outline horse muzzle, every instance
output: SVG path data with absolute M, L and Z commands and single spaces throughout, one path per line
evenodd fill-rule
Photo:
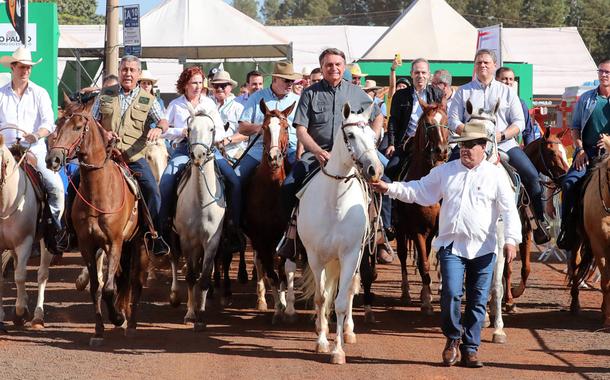
M 375 154 L 374 159 L 369 159 L 363 160 L 362 165 L 362 174 L 367 182 L 376 182 L 380 180 L 383 174 L 383 166 Z
M 47 168 L 57 173 L 63 165 L 64 166 L 66 161 L 66 157 L 64 153 L 56 150 L 51 149 L 47 154 L 45 160 Z

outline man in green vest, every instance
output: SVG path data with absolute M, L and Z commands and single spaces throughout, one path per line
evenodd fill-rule
M 156 97 L 140 89 L 138 83 L 141 73 L 141 64 L 138 58 L 127 54 L 121 60 L 119 70 L 119 83 L 118 90 L 110 88 L 104 88 L 96 100 L 92 110 L 92 115 L 101 122 L 102 126 L 106 129 L 108 137 L 116 140 L 116 147 L 122 154 L 123 158 L 135 176 L 138 182 L 153 224 L 157 224 L 161 199 L 158 186 L 144 155 L 147 141 L 155 141 L 170 126 Z M 150 245 L 155 255 L 160 256 L 169 253 L 169 247 L 157 233 L 159 226 L 149 224 L 153 240 Z M 156 127 L 151 128 L 152 123 L 156 123 Z

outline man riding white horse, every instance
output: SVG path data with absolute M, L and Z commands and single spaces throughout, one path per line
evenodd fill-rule
M 10 56 L 5 56 L 0 59 L 2 65 L 10 68 L 12 77 L 11 82 L 0 88 L 0 126 L 11 124 L 16 126 L 20 129 L 5 129 L 0 132 L 5 136 L 6 145 L 10 147 L 16 143 L 30 145 L 29 151 L 37 158 L 36 168 L 42 177 L 42 182 L 47 194 L 47 201 L 53 221 L 50 229 L 47 233 L 51 238 L 45 239 L 48 249 L 55 254 L 59 254 L 62 248 L 65 248 L 66 236 L 61 223 L 65 203 L 63 183 L 59 174 L 47 169 L 45 159 L 47 151 L 44 139 L 55 130 L 55 119 L 50 98 L 46 90 L 29 80 L 34 65 L 39 64 L 42 60 L 32 61 L 31 53 L 27 47 L 20 47 Z

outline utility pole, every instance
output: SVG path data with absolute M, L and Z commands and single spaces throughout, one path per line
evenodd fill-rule
M 107 0 L 106 5 L 106 37 L 104 53 L 104 77 L 111 74 L 118 75 L 118 55 L 119 51 L 118 40 L 119 12 L 119 7 L 118 0 Z

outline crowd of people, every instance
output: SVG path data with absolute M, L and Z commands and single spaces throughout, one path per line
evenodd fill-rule
M 392 198 L 405 202 L 434 203 L 443 199 L 438 239 L 443 285 L 441 303 L 443 331 L 448 339 L 442 357 L 445 365 L 453 365 L 461 355 L 462 364 L 471 367 L 483 366 L 477 356 L 484 313 L 496 252 L 496 237 L 475 228 L 486 223 L 473 223 L 476 219 L 504 217 L 507 238 L 504 252 L 510 261 L 521 238 L 515 205 L 508 195 L 508 186 L 485 160 L 485 146 L 491 139 L 486 133 L 468 125 L 467 100 L 477 109 L 496 110 L 495 142 L 510 158 L 510 164 L 518 171 L 530 197 L 536 222 L 535 239 L 538 244 L 549 241 L 548 225 L 544 218 L 540 184 L 537 171 L 522 149 L 517 137 L 522 136 L 525 144 L 535 139 L 537 133 L 526 106 L 512 87 L 516 76 L 510 68 L 497 68 L 493 51 L 479 50 L 474 59 L 475 74 L 472 81 L 456 89 L 447 70 L 430 71 L 430 64 L 424 57 L 411 61 L 410 79 L 396 77 L 396 71 L 401 62 L 396 58 L 391 67 L 388 90 L 384 100 L 377 95 L 383 90 L 374 80 L 368 80 L 357 63 L 347 65 L 343 51 L 331 48 L 319 54 L 320 67 L 308 72 L 296 72 L 291 62 L 277 62 L 274 67 L 269 88 L 263 86 L 265 73 L 249 71 L 241 88 L 228 71 L 216 69 L 206 75 L 198 65 L 185 68 L 176 81 L 177 97 L 166 106 L 152 91 L 156 80 L 135 55 L 121 58 L 118 76 L 107 76 L 92 108 L 92 115 L 105 128 L 108 139 L 113 140 L 138 181 L 152 218 L 150 248 L 155 255 L 167 255 L 172 205 L 176 197 L 176 181 L 189 159 L 186 138 L 188 120 L 193 111 L 203 111 L 213 119 L 215 127 L 216 163 L 226 183 L 229 206 L 229 236 L 239 236 L 242 224 L 242 201 L 247 183 L 263 157 L 261 100 L 270 109 L 284 110 L 296 104 L 289 116 L 289 145 L 286 157 L 291 169 L 283 185 L 282 202 L 287 223 L 297 199 L 296 194 L 307 175 L 328 161 L 333 141 L 333 133 L 343 123 L 342 104 L 349 102 L 352 111 L 359 113 L 373 107 L 370 118 L 371 133 L 378 143 L 378 155 L 385 167 L 383 181 L 373 184 L 374 189 L 384 194 L 382 219 L 388 241 L 392 239 Z M 28 79 L 35 64 L 28 49 L 22 47 L 0 61 L 11 70 L 12 81 L 0 90 L 0 125 L 13 124 L 21 128 L 1 130 L 6 144 L 27 143 L 38 159 L 37 168 L 42 176 L 54 222 L 54 236 L 63 237 L 64 189 L 60 176 L 45 167 L 46 137 L 56 131 L 49 93 Z M 573 200 L 575 186 L 598 153 L 600 136 L 610 132 L 608 97 L 610 90 L 610 60 L 599 64 L 600 87 L 583 95 L 575 108 L 573 132 L 576 151 L 574 165 L 566 179 L 564 191 Z M 446 103 L 453 150 L 449 161 L 419 181 L 401 183 L 413 148 L 412 139 L 423 111 L 420 101 Z M 143 155 L 146 141 L 162 137 L 171 143 L 171 157 L 158 185 Z M 293 243 L 289 237 L 278 253 L 290 260 L 295 255 Z M 381 264 L 393 261 L 387 245 L 381 243 L 378 259 Z M 464 317 L 460 319 L 460 305 L 465 272 L 467 305 Z M 65 242 L 60 239 L 53 251 L 60 251 Z M 570 212 L 573 202 L 563 211 Z

